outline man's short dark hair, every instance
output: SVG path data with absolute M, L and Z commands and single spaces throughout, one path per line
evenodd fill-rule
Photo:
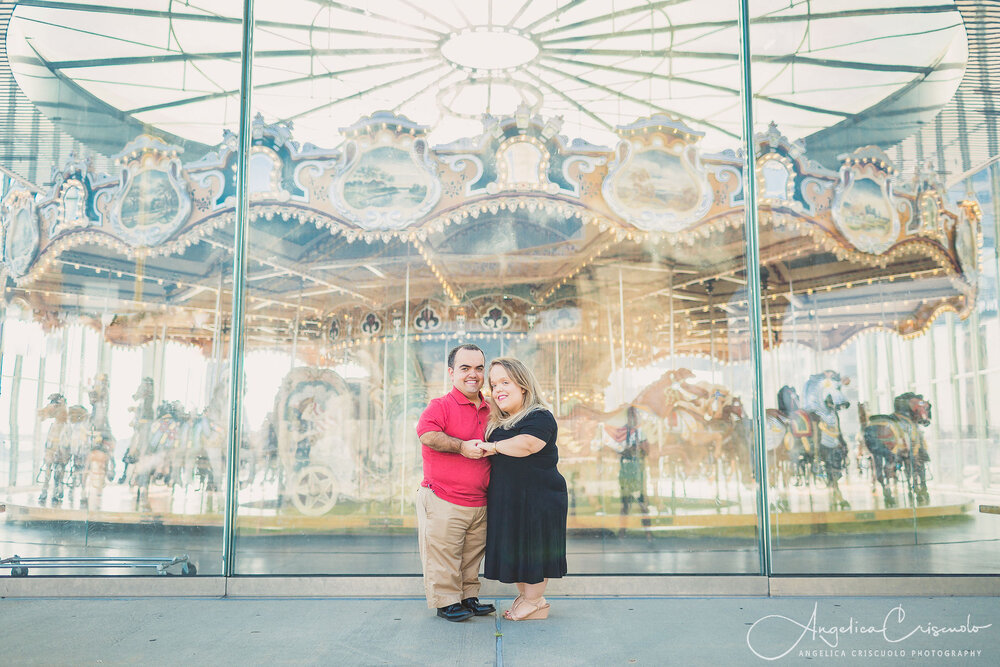
M 485 363 L 485 354 L 481 348 L 474 344 L 467 344 L 469 343 L 459 345 L 453 348 L 449 353 L 447 361 L 448 365 L 448 368 L 454 368 L 454 364 L 455 358 L 459 350 L 466 350 L 477 351 L 483 354 L 484 361 Z

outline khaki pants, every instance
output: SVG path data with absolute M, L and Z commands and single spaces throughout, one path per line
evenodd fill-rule
M 417 493 L 416 509 L 418 528 L 418 539 L 428 608 L 445 607 L 470 597 L 478 597 L 480 588 L 479 567 L 484 556 L 486 536 L 486 507 L 465 507 L 440 499 L 428 488 L 421 486 Z

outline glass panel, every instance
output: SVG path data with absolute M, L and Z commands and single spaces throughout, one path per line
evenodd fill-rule
M 423 472 L 415 424 L 427 403 L 451 389 L 445 361 L 450 347 L 467 342 L 482 346 L 488 359 L 513 354 L 532 367 L 559 422 L 560 469 L 569 484 L 569 568 L 574 573 L 752 573 L 758 570 L 754 484 L 749 458 L 751 380 L 743 228 L 736 3 L 721 11 L 718 3 L 577 3 L 411 2 L 317 4 L 259 0 L 255 63 L 252 229 L 249 241 L 246 425 L 250 435 L 241 456 L 237 564 L 239 574 L 419 574 L 414 503 Z M 674 45 L 694 55 L 668 60 L 664 51 Z
M 781 574 L 940 574 L 996 572 L 995 544 L 1000 524 L 977 511 L 980 503 L 996 505 L 996 473 L 989 468 L 996 438 L 988 419 L 998 389 L 985 341 L 997 333 L 994 169 L 973 170 L 987 142 L 961 128 L 992 124 L 964 94 L 963 70 L 976 68 L 986 53 L 969 41 L 965 25 L 974 18 L 955 7 L 906 2 L 833 2 L 792 3 L 752 0 L 750 14 L 760 17 L 752 31 L 756 164 L 762 185 L 759 205 L 765 352 L 766 431 L 774 572 Z M 955 128 L 945 119 L 961 116 Z
M 7 506 L 0 523 L 0 556 L 45 559 L 21 564 L 29 574 L 221 574 L 221 535 L 228 408 L 228 326 L 231 298 L 233 152 L 212 153 L 233 125 L 238 102 L 238 67 L 211 72 L 192 63 L 187 53 L 240 50 L 240 18 L 237 7 L 192 8 L 171 14 L 154 2 L 95 5 L 68 2 L 42 6 L 16 6 L 6 28 L 6 46 L 13 78 L 5 105 L 2 202 L 3 350 L 0 401 L 0 501 Z M 187 113 L 179 124 L 158 124 L 158 112 L 193 97 L 218 99 L 225 108 Z

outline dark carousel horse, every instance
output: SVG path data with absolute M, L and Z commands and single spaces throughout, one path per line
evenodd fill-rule
M 778 409 L 766 409 L 766 422 L 765 441 L 766 445 L 769 477 L 773 485 L 780 481 L 785 487 L 792 478 L 796 486 L 804 483 L 808 474 L 812 472 L 815 461 L 814 435 L 810 416 L 800 406 L 798 393 L 792 386 L 784 385 L 777 394 Z
M 831 505 L 840 509 L 850 509 L 839 488 L 839 482 L 847 465 L 847 446 L 840 429 L 839 411 L 848 408 L 850 404 L 841 391 L 842 386 L 850 381 L 846 378 L 842 379 L 839 373 L 829 370 L 810 376 L 806 383 L 804 393 L 804 404 L 800 407 L 795 389 L 789 386 L 783 386 L 778 395 L 778 410 L 767 410 L 765 439 L 767 443 L 769 470 L 779 476 L 786 476 L 789 468 L 797 484 L 802 484 L 811 476 L 822 474 L 831 493 Z
M 919 505 L 930 502 L 926 484 L 926 465 L 929 460 L 925 439 L 919 427 L 929 425 L 931 421 L 931 404 L 920 394 L 908 392 L 895 397 L 893 415 L 866 415 L 862 406 L 858 409 L 866 446 L 872 455 L 876 479 L 882 487 L 886 507 L 894 507 L 897 503 L 892 491 L 891 482 L 897 479 L 897 471 L 902 470 L 905 476 L 908 490 Z

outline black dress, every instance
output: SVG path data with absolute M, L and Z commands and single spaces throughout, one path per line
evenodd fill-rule
M 546 410 L 535 410 L 524 417 L 510 430 L 498 428 L 487 438 L 492 442 L 499 442 L 521 434 L 527 434 L 545 441 L 545 446 L 537 452 L 525 457 L 512 457 L 498 453 L 493 456 L 487 506 L 487 534 L 484 571 L 485 578 L 508 583 L 539 583 L 546 578 L 558 578 L 566 575 L 566 527 L 568 507 L 568 497 L 565 479 L 557 470 L 558 454 L 556 443 L 557 425 L 552 413 Z

